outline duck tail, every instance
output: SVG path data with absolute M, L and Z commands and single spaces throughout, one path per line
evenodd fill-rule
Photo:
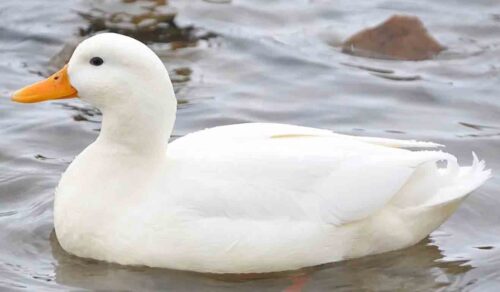
M 473 161 L 471 166 L 461 167 L 456 163 L 447 167 L 447 168 L 438 170 L 443 177 L 446 177 L 446 184 L 442 186 L 430 200 L 426 202 L 426 205 L 437 205 L 465 197 L 480 186 L 491 177 L 491 169 L 486 169 L 484 160 L 479 160 L 476 154 L 472 151 Z
M 394 198 L 393 204 L 402 208 L 424 206 L 429 206 L 443 204 L 466 196 L 481 185 L 491 177 L 491 170 L 485 168 L 485 162 L 478 159 L 474 152 L 472 166 L 461 167 L 454 156 L 450 154 L 436 151 L 433 156 L 432 160 L 419 165 L 408 181 Z M 439 161 L 446 161 L 446 167 L 438 167 Z M 422 150 L 421 155 L 425 154 Z
M 469 194 L 480 186 L 491 177 L 491 170 L 485 168 L 485 162 L 481 160 L 473 153 L 473 161 L 471 166 L 460 167 L 455 159 L 445 159 L 449 162 L 445 168 L 438 168 L 436 163 L 427 163 L 419 167 L 415 172 L 413 176 L 401 191 L 401 197 L 396 199 L 394 203 L 402 220 L 407 226 L 408 233 L 412 235 L 412 240 L 408 241 L 408 246 L 421 240 L 438 227 L 454 213 L 461 203 Z

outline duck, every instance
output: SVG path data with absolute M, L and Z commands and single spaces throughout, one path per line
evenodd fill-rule
M 63 174 L 55 192 L 54 207 L 54 229 L 61 247 L 70 255 L 118 264 L 222 274 L 265 273 L 294 270 L 402 249 L 420 242 L 450 217 L 469 194 L 490 178 L 491 173 L 474 153 L 471 166 L 460 166 L 455 156 L 438 149 L 441 145 L 430 142 L 344 135 L 323 129 L 275 123 L 246 123 L 220 126 L 198 131 L 169 142 L 175 123 L 177 102 L 169 74 L 159 57 L 146 45 L 130 37 L 113 33 L 101 33 L 86 39 L 78 45 L 66 66 L 48 78 L 18 90 L 11 96 L 14 102 L 31 103 L 77 97 L 102 111 L 102 127 L 97 139 L 75 158 Z

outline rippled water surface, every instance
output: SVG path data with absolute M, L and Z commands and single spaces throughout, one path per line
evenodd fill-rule
M 174 138 L 210 126 L 253 121 L 290 123 L 330 129 L 343 133 L 407 139 L 431 140 L 443 144 L 463 162 L 470 163 L 472 149 L 494 170 L 500 169 L 500 7 L 494 0 L 398 1 L 291 0 L 127 1 L 89 0 L 85 1 L 1 0 L 0 8 L 0 177 L 0 290 L 26 289 L 33 291 L 101 290 L 144 291 L 154 290 L 187 291 L 235 290 L 250 291 L 293 291 L 302 285 L 304 291 L 330 290 L 334 288 L 345 291 L 374 290 L 455 290 L 498 291 L 500 287 L 500 180 L 496 177 L 470 196 L 452 218 L 420 244 L 404 250 L 293 273 L 270 275 L 264 278 L 209 276 L 161 269 L 131 268 L 75 258 L 61 250 L 53 233 L 52 212 L 53 192 L 61 174 L 74 157 L 98 135 L 100 118 L 99 112 L 78 100 L 28 105 L 12 104 L 7 97 L 13 90 L 50 74 L 67 61 L 76 43 L 86 36 L 104 30 L 129 34 L 149 44 L 161 57 L 174 80 L 179 106 Z M 418 62 L 376 60 L 341 54 L 340 42 L 362 28 L 375 25 L 395 13 L 417 15 L 447 50 L 433 60 Z

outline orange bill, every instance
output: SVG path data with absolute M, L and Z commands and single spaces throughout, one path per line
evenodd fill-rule
M 76 97 L 78 94 L 77 90 L 71 85 L 67 71 L 67 64 L 61 70 L 46 79 L 25 87 L 15 92 L 12 97 L 12 101 L 23 103 L 34 103 L 48 100 L 52 100 Z

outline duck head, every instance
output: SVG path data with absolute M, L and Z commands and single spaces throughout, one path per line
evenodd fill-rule
M 21 103 L 30 103 L 78 97 L 100 109 L 103 114 L 103 125 L 101 135 L 117 142 L 125 143 L 129 140 L 145 139 L 153 143 L 160 143 L 153 141 L 159 139 L 167 142 L 175 119 L 176 99 L 168 73 L 163 64 L 156 54 L 144 44 L 130 37 L 112 33 L 103 33 L 87 39 L 78 45 L 68 64 L 59 71 L 45 80 L 23 88 L 13 94 L 12 100 Z

